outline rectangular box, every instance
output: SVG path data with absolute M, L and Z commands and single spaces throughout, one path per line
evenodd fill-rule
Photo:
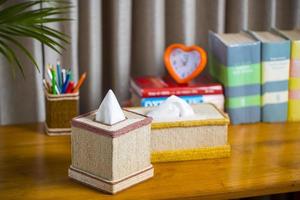
M 46 113 L 46 118 L 45 125 L 46 133 L 49 135 L 67 135 L 71 133 L 71 119 L 78 115 L 78 111 L 79 93 L 62 94 L 58 95 L 51 94 L 44 90 L 45 97 Z
M 225 97 L 225 110 L 229 115 L 232 123 L 234 124 L 259 122 L 261 118 L 261 113 L 260 109 L 261 101 L 261 75 L 260 42 L 255 40 L 255 39 L 245 32 L 228 34 L 218 34 L 210 31 L 209 36 L 209 69 L 210 73 L 214 78 L 222 83 L 224 87 Z
M 191 105 L 196 115 L 191 117 L 176 119 L 159 121 L 153 120 L 151 126 L 151 161 L 154 162 L 180 161 L 185 160 L 191 160 L 230 157 L 230 146 L 227 140 L 227 127 L 229 123 L 229 118 L 220 111 L 212 104 L 204 104 Z M 148 107 L 134 107 L 128 109 L 145 115 L 154 108 Z
M 153 176 L 153 168 L 150 162 L 150 128 L 151 118 L 129 111 L 123 110 L 127 119 L 111 126 L 103 124 L 95 121 L 95 112 L 80 116 L 72 120 L 72 132 L 71 136 L 72 156 L 72 163 L 69 170 L 69 177 L 88 185 L 110 193 L 115 193 L 147 179 Z
M 290 41 L 274 33 L 265 31 L 258 32 L 250 31 L 250 32 L 257 40 L 261 41 L 261 49 L 262 71 L 262 122 L 283 122 L 287 121 L 288 101 L 288 87 L 290 64 Z

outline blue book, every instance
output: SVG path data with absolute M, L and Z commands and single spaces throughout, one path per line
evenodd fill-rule
M 232 124 L 251 123 L 259 122 L 261 119 L 261 72 L 261 64 L 260 51 L 261 46 L 260 42 L 247 33 L 245 32 L 229 34 L 218 34 L 210 31 L 209 36 L 209 73 L 224 86 L 225 98 L 225 111 L 229 114 Z
M 178 96 L 183 99 L 188 103 L 191 104 L 207 103 L 211 103 L 215 105 L 218 108 L 223 111 L 224 109 L 224 95 L 222 94 L 215 94 L 211 95 L 198 95 L 182 96 Z M 148 107 L 157 106 L 167 99 L 169 97 L 143 97 L 145 98 L 140 97 L 134 93 L 132 93 L 132 99 L 133 106 L 137 106 Z
M 288 105 L 288 84 L 289 80 L 290 58 L 290 41 L 274 33 L 270 32 L 257 32 L 251 31 L 250 33 L 257 39 L 261 42 L 261 49 L 262 71 L 262 122 L 283 122 L 287 121 Z
M 141 98 L 140 100 L 140 104 L 142 107 L 146 107 L 157 106 L 167 99 L 169 97 L 149 97 L 147 98 Z M 187 102 L 187 103 L 192 104 L 203 103 L 203 96 L 199 95 L 194 95 L 196 96 L 180 96 L 180 98 L 181 98 Z

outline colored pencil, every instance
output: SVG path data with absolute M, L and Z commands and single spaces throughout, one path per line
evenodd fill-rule
M 54 94 L 58 94 L 56 88 L 56 74 L 54 69 L 53 68 L 51 69 L 52 75 L 52 93 Z
M 74 86 L 74 82 L 73 81 L 69 81 L 68 87 L 67 88 L 66 93 L 72 93 L 73 91 Z
M 61 71 L 60 62 L 57 62 L 56 69 L 57 69 L 56 73 L 57 72 L 56 76 L 57 74 L 57 84 L 59 89 L 61 90 L 62 84 L 62 80 Z
M 67 87 L 69 83 L 70 77 L 70 72 L 68 72 L 66 76 L 66 79 L 62 87 L 61 91 L 62 93 L 66 93 Z
M 83 83 L 86 78 L 86 73 L 83 73 L 80 78 L 78 82 L 73 91 L 73 93 L 79 92 L 78 91 L 79 89 Z

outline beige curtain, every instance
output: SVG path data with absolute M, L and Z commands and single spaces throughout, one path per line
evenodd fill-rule
M 101 0 L 71 0 L 75 7 L 69 15 L 76 20 L 68 23 L 52 24 L 57 28 L 71 35 L 71 45 L 66 46 L 66 50 L 60 56 L 36 42 L 31 40 L 24 40 L 37 59 L 38 63 L 55 63 L 57 59 L 61 60 L 63 66 L 71 67 L 77 80 L 79 73 L 88 72 L 88 78 L 80 92 L 80 109 L 82 113 L 97 108 L 104 93 L 110 88 L 114 90 L 121 102 L 129 99 L 129 82 L 130 76 L 139 75 L 160 75 L 165 73 L 162 56 L 165 48 L 168 44 L 175 43 L 196 44 L 207 48 L 207 31 L 211 29 L 218 32 L 237 32 L 243 29 L 266 30 L 273 25 L 279 28 L 289 29 L 300 26 L 300 0 L 294 0 Z M 40 121 L 44 121 L 44 101 L 41 81 L 43 72 L 39 73 L 24 59 L 26 66 L 26 80 L 19 76 L 13 80 L 6 62 L 1 57 L 0 62 L 0 124 L 22 123 Z

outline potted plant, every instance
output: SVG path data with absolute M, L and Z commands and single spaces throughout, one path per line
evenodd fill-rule
M 60 53 L 60 49 L 64 49 L 60 42 L 68 43 L 68 36 L 62 32 L 48 26 L 50 23 L 70 20 L 69 18 L 59 17 L 68 12 L 70 8 L 70 3 L 66 1 L 52 0 L 32 0 L 6 5 L 7 0 L 0 0 L 0 52 L 8 61 L 13 66 L 12 70 L 14 77 L 16 72 L 16 66 L 24 76 L 23 66 L 16 54 L 14 49 L 19 48 L 23 54 L 24 53 L 39 71 L 39 68 L 31 53 L 22 43 L 17 40 L 21 37 L 33 38 L 57 52 Z

